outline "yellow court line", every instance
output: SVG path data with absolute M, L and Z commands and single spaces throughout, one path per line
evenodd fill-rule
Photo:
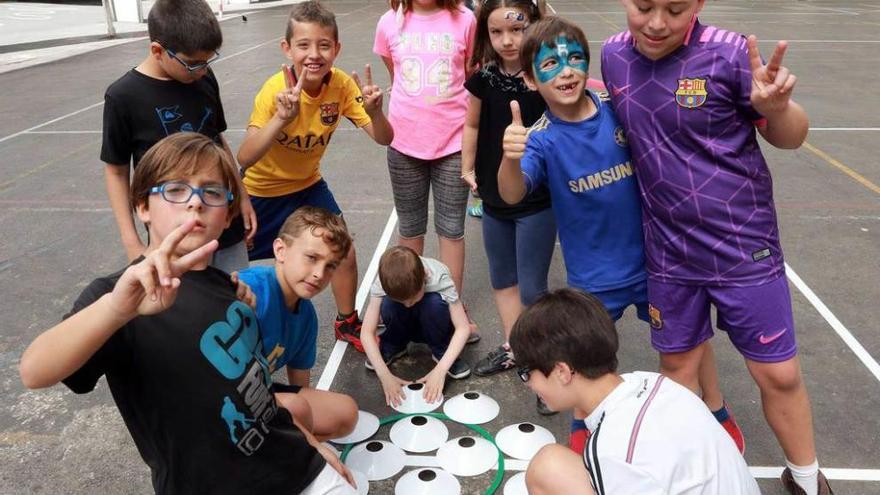
M 826 153 L 805 141 L 802 145 L 810 151 L 830 164 L 849 176 L 853 179 L 861 184 L 875 193 L 880 194 L 880 187 L 871 181 Z

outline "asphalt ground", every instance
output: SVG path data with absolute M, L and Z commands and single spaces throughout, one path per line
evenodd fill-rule
M 873 304 L 880 299 L 880 144 L 880 86 L 875 71 L 880 62 L 880 3 L 864 1 L 732 1 L 708 2 L 701 21 L 757 35 L 766 55 L 780 38 L 791 41 L 784 63 L 800 78 L 794 95 L 812 117 L 808 144 L 796 151 L 765 149 L 774 177 L 782 238 L 788 264 L 803 372 L 812 399 L 819 460 L 838 494 L 880 493 L 880 427 L 875 411 L 880 410 L 880 343 Z M 17 371 L 20 354 L 34 337 L 57 322 L 89 280 L 123 267 L 125 260 L 105 192 L 99 153 L 103 88 L 143 59 L 146 42 L 136 41 L 0 75 L 0 232 L 0 314 L 7 314 L 0 341 L 0 493 L 150 493 L 149 477 L 102 381 L 95 393 L 77 397 L 61 386 L 34 392 L 23 390 Z M 393 208 L 383 149 L 358 130 L 341 126 L 321 165 L 324 173 L 354 233 L 363 288 L 367 287 L 370 261 L 395 237 L 384 235 Z M 237 149 L 258 87 L 284 60 L 277 46 L 287 7 L 251 13 L 246 24 L 237 19 L 224 21 L 223 57 L 215 66 L 229 123 L 228 140 Z M 762 415 L 759 394 L 739 356 L 721 332 L 714 340 L 723 390 L 746 436 L 748 460 L 765 494 L 783 493 L 777 478 L 783 455 Z M 329 290 L 314 300 L 323 324 L 313 382 L 354 395 L 361 408 L 382 417 L 394 412 L 383 404 L 378 380 L 363 368 L 363 356 L 336 344 L 330 328 L 335 307 Z M 479 220 L 468 219 L 464 297 L 484 339 L 465 350 L 464 358 L 474 363 L 503 339 L 490 288 Z M 446 398 L 471 389 L 484 392 L 501 403 L 501 416 L 484 426 L 493 435 L 504 426 L 526 420 L 547 426 L 561 443 L 566 441 L 568 420 L 563 413 L 548 419 L 537 415 L 531 395 L 511 372 L 497 376 L 448 382 Z M 365 62 L 381 69 L 381 61 L 371 51 L 376 22 L 388 6 L 384 0 L 325 2 L 337 13 L 343 47 L 337 67 L 361 71 Z M 591 41 L 594 77 L 598 76 L 598 53 L 603 39 L 625 28 L 620 2 L 612 1 L 552 1 L 558 13 L 580 24 Z M 619 323 L 621 370 L 655 370 L 659 360 L 649 344 L 648 328 L 629 311 Z M 403 377 L 416 378 L 430 366 L 428 352 L 416 347 L 393 368 Z M 495 472 L 461 480 L 464 493 L 483 493 Z M 551 269 L 550 287 L 565 286 L 560 255 Z M 372 484 L 371 493 L 393 493 L 392 480 Z M 427 255 L 436 254 L 436 237 L 428 235 Z M 380 85 L 389 83 L 384 70 L 375 70 Z M 387 428 L 376 436 L 387 439 Z M 452 435 L 465 433 L 453 426 Z

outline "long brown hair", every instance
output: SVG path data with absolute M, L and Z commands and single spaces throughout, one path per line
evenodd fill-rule
M 474 49 L 470 63 L 472 67 L 484 66 L 490 63 L 498 64 L 500 60 L 491 43 L 488 27 L 488 18 L 493 11 L 499 8 L 517 8 L 528 16 L 527 25 L 539 20 L 545 15 L 546 0 L 538 0 L 534 2 L 530 0 L 487 0 L 478 7 L 476 14 L 477 18 Z

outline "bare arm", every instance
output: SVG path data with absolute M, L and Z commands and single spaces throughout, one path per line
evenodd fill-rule
M 240 173 L 235 174 L 236 185 L 241 201 L 240 206 L 245 232 L 245 239 L 248 243 L 251 242 L 257 230 L 257 217 L 254 209 L 251 203 L 249 195 L 242 181 Z M 236 158 L 232 151 L 228 142 L 222 133 L 220 139 L 223 147 L 226 151 L 235 165 Z M 239 170 L 236 166 L 236 172 Z
M 286 88 L 275 95 L 275 112 L 267 124 L 262 127 L 248 126 L 245 138 L 240 147 L 237 155 L 239 164 L 243 169 L 247 169 L 261 159 L 269 149 L 276 137 L 286 125 L 297 118 L 300 108 L 300 96 L 304 79 L 302 73 L 295 84 L 291 82 L 292 77 L 288 68 L 284 65 Z
M 111 207 L 119 230 L 122 243 L 129 262 L 144 253 L 145 247 L 138 234 L 130 204 L 130 165 L 105 164 L 105 183 Z
M 394 79 L 394 67 L 393 60 L 389 57 L 382 57 L 383 62 L 385 65 L 389 74 L 389 78 L 392 85 L 393 85 Z
M 393 374 L 383 361 L 376 337 L 376 331 L 379 320 L 381 306 L 383 297 L 371 297 L 363 318 L 361 332 L 361 338 L 367 358 L 372 365 L 377 376 L 380 380 L 386 400 L 388 406 L 400 404 L 404 398 L 401 388 L 410 382 L 402 380 Z
M 795 149 L 800 147 L 806 139 L 809 128 L 809 119 L 805 111 L 800 105 L 793 101 L 789 101 L 789 103 L 785 110 L 777 114 L 765 116 L 767 120 L 767 125 L 758 127 L 758 131 L 769 143 L 778 148 L 787 149 Z
M 462 178 L 470 187 L 472 191 L 476 191 L 478 186 L 475 175 L 475 163 L 481 106 L 481 100 L 473 95 L 469 95 L 468 109 L 463 131 L 462 146 Z
M 752 73 L 752 86 L 750 98 L 752 107 L 766 118 L 767 125 L 758 128 L 759 132 L 769 143 L 778 148 L 793 149 L 800 147 L 806 139 L 809 127 L 809 120 L 803 108 L 791 99 L 797 79 L 782 63 L 788 42 L 779 41 L 773 54 L 767 64 L 763 63 L 757 45 L 757 38 L 753 35 L 748 37 L 748 46 L 749 60 Z

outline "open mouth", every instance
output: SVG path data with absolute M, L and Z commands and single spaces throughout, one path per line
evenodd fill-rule
M 319 72 L 323 69 L 324 65 L 323 63 L 304 63 L 303 66 L 306 71 L 315 73 Z
M 568 84 L 564 85 L 557 86 L 557 90 L 558 90 L 565 95 L 573 94 L 578 85 L 578 82 L 573 82 Z

